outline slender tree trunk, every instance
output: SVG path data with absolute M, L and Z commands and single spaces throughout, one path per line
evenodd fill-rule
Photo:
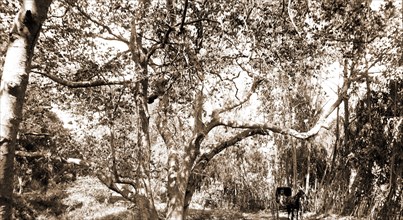
M 17 15 L 10 33 L 9 43 L 2 75 L 0 89 L 0 103 L 1 109 L 0 116 L 0 219 L 11 219 L 12 215 L 13 171 L 13 164 L 15 152 L 16 139 L 20 123 L 22 119 L 22 111 L 26 88 L 28 83 L 31 62 L 34 52 L 34 48 L 41 29 L 42 24 L 46 18 L 48 9 L 51 3 L 51 0 L 25 0 L 21 9 Z
M 335 162 L 336 162 L 338 146 L 340 142 L 340 122 L 339 124 L 340 117 L 339 113 L 340 109 L 338 106 L 337 110 L 336 123 L 336 132 L 335 136 L 336 136 L 335 142 L 333 147 L 333 151 L 331 164 L 330 169 L 330 173 L 333 177 L 335 166 Z M 322 182 L 323 184 L 323 181 Z
M 307 162 L 307 169 L 306 180 L 305 189 L 305 193 L 308 193 L 309 191 L 310 174 L 310 166 L 311 150 L 311 143 L 308 139 L 307 144 L 307 149 L 308 153 Z
M 289 164 L 292 164 L 292 160 L 289 158 L 285 158 L 285 160 L 286 160 L 284 164 L 285 168 L 286 182 L 286 186 L 290 186 L 291 184 L 291 178 L 292 174 L 290 170 L 292 169 L 292 165 Z
M 149 133 L 149 119 L 147 103 L 148 87 L 148 79 L 144 79 L 136 85 L 137 90 L 137 94 L 136 103 L 138 110 L 139 123 L 138 134 L 138 139 L 137 143 L 140 150 L 139 151 L 138 159 L 140 163 L 138 171 L 138 175 L 140 178 L 137 191 L 137 204 L 139 208 L 142 213 L 140 213 L 140 219 L 144 220 L 153 219 L 151 220 L 158 219 L 158 215 L 156 211 L 151 188 L 150 183 L 150 172 L 151 150 L 151 145 Z M 146 76 L 148 75 L 146 69 L 148 67 L 143 67 L 143 75 Z
M 291 140 L 292 144 L 292 153 L 293 167 L 292 165 L 293 169 L 293 189 L 296 190 L 297 188 L 297 174 L 298 176 L 297 171 L 297 155 L 296 144 L 294 140 Z
M 346 97 L 344 97 L 344 102 L 343 100 L 344 106 L 344 142 L 345 150 L 348 150 L 349 141 L 350 137 L 349 132 L 349 109 L 348 98 Z

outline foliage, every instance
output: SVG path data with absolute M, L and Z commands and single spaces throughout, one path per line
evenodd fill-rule
M 38 100 L 39 93 L 44 91 L 47 88 L 40 88 L 32 85 L 28 90 L 28 94 L 24 111 L 24 117 L 25 119 L 21 125 L 20 132 L 18 140 L 16 164 L 16 170 L 18 181 L 16 181 L 20 193 L 32 190 L 41 190 L 46 189 L 53 184 L 74 180 L 76 174 L 81 170 L 73 165 L 64 163 L 61 158 L 75 157 L 80 158 L 82 153 L 73 147 L 77 144 L 72 138 L 68 129 L 64 128 L 63 124 L 58 117 L 52 110 L 51 104 L 45 96 Z
M 269 163 L 269 158 L 260 151 L 254 140 L 246 140 L 233 148 L 228 149 L 212 161 L 210 166 L 206 169 L 204 175 L 209 175 L 200 185 L 198 190 L 204 199 L 204 206 L 208 208 L 213 208 L 224 207 L 232 209 L 239 209 L 245 211 L 257 211 L 265 209 L 268 205 L 267 203 L 271 195 L 272 187 L 270 184 Z
M 401 190 L 389 181 L 395 181 L 392 172 L 399 172 L 399 168 L 402 161 L 401 154 L 401 145 L 403 105 L 402 99 L 403 91 L 401 80 L 387 80 L 381 90 L 374 89 L 362 100 L 357 103 L 356 112 L 357 119 L 353 122 L 350 131 L 355 138 L 348 143 L 350 151 L 349 159 L 351 164 L 357 172 L 351 191 L 356 192 L 347 198 L 347 204 L 351 207 L 361 207 L 363 203 L 370 203 L 377 195 L 378 187 L 384 185 L 389 184 L 390 190 L 393 198 L 385 201 L 385 206 L 389 207 L 390 211 L 394 210 L 398 210 L 400 199 Z M 346 213 L 357 212 L 364 216 L 369 214 L 371 206 L 365 204 L 363 210 L 344 209 Z M 381 213 L 380 216 L 384 216 L 387 213 Z

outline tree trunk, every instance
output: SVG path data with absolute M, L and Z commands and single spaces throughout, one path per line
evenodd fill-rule
M 296 190 L 297 188 L 297 174 L 298 176 L 297 171 L 297 155 L 296 144 L 294 140 L 291 140 L 292 146 L 292 151 L 293 167 L 292 165 L 293 169 L 293 189 Z
M 148 98 L 148 88 L 149 84 L 148 75 L 148 69 L 149 55 L 144 47 L 142 39 L 145 28 L 144 20 L 150 5 L 150 0 L 143 0 L 138 1 L 138 5 L 135 11 L 131 24 L 130 48 L 132 59 L 138 68 L 138 72 L 143 79 L 135 84 L 136 103 L 138 116 L 137 141 L 137 145 L 139 149 L 138 155 L 139 166 L 137 170 L 137 176 L 136 204 L 140 211 L 138 218 L 142 220 L 155 219 L 159 219 L 158 214 L 155 208 L 153 196 L 151 188 L 150 179 L 151 145 L 149 131 L 149 125 Z
M 0 93 L 0 103 L 1 109 L 0 116 L 0 219 L 11 219 L 12 215 L 13 171 L 16 141 L 19 125 L 22 119 L 22 111 L 26 88 L 28 83 L 30 68 L 36 42 L 40 32 L 42 24 L 46 18 L 48 9 L 51 2 L 50 0 L 26 0 L 17 15 L 10 33 L 9 43 L 4 66 L 1 78 Z
M 169 153 L 168 164 L 168 200 L 167 209 L 168 207 L 166 219 L 172 219 L 179 220 L 184 219 L 184 202 L 185 192 L 186 186 L 185 175 L 180 172 L 179 163 L 178 153 L 176 152 Z
M 349 128 L 349 116 L 350 118 L 349 109 L 349 98 L 347 95 L 343 95 L 344 113 L 344 143 L 345 149 L 343 150 L 348 150 L 349 141 L 350 137 Z M 347 60 L 345 60 L 344 65 L 344 80 L 345 82 L 348 81 L 348 67 Z M 354 63 L 351 68 L 350 72 L 353 72 L 354 68 Z
M 138 128 L 137 139 L 137 144 L 139 148 L 138 157 L 139 164 L 138 175 L 137 193 L 136 198 L 136 202 L 141 213 L 140 214 L 139 219 L 144 220 L 153 219 L 158 219 L 158 214 L 155 207 L 153 196 L 150 184 L 150 172 L 151 150 L 151 145 L 149 133 L 149 116 L 147 104 L 148 86 L 148 79 L 143 79 L 136 85 L 137 91 L 136 103 L 138 111 Z M 146 77 L 148 75 L 147 70 L 147 65 L 142 66 L 142 74 Z
M 307 160 L 307 171 L 306 178 L 305 191 L 306 195 L 309 191 L 310 174 L 310 165 L 311 149 L 311 143 L 308 139 L 307 144 L 307 149 L 308 153 Z
M 178 220 L 185 219 L 187 210 L 189 205 L 195 188 L 195 184 L 202 180 L 194 173 L 192 173 L 192 167 L 194 166 L 196 158 L 200 153 L 200 146 L 203 140 L 204 140 L 206 128 L 202 121 L 202 115 L 203 95 L 201 89 L 196 96 L 196 101 L 194 105 L 194 122 L 193 133 L 187 144 L 184 148 L 177 146 L 174 135 L 166 126 L 167 123 L 166 118 L 159 122 L 159 129 L 169 150 L 168 161 L 168 195 L 167 214 L 166 219 Z M 163 98 L 161 101 L 162 109 L 164 109 L 167 104 L 167 98 Z M 194 169 L 201 170 L 206 167 L 201 164 Z M 186 134 L 181 134 L 178 136 L 183 136 Z
M 333 177 L 334 173 L 335 166 L 336 162 L 338 147 L 338 146 L 340 142 L 340 122 L 339 124 L 340 119 L 340 115 L 339 113 L 340 109 L 338 106 L 337 110 L 336 123 L 336 130 L 335 135 L 336 137 L 335 142 L 333 147 L 333 151 L 331 164 L 329 173 L 332 175 L 328 175 L 332 177 Z M 322 185 L 324 180 L 325 176 L 324 176 L 321 182 L 321 186 Z M 330 180 L 332 178 L 327 178 Z M 331 181 L 327 181 L 329 182 Z

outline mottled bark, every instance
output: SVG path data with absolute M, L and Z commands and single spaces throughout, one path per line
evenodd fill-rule
M 138 179 L 136 179 L 137 186 L 135 200 L 140 212 L 137 218 L 142 220 L 155 219 L 159 219 L 154 203 L 150 182 L 150 172 L 151 144 L 149 130 L 149 125 L 148 96 L 149 78 L 148 67 L 150 57 L 154 51 L 147 51 L 143 44 L 143 36 L 145 32 L 145 28 L 144 19 L 147 15 L 150 4 L 150 0 L 140 0 L 131 23 L 130 51 L 132 55 L 132 59 L 136 65 L 138 72 L 142 79 L 134 85 L 134 92 L 136 96 L 136 103 L 138 119 L 137 138 L 137 145 L 140 150 L 137 155 L 139 163 L 137 171 L 138 175 Z
M 142 212 L 139 219 L 145 220 L 152 219 L 158 219 L 158 215 L 154 203 L 153 196 L 150 184 L 150 177 L 151 145 L 149 131 L 149 115 L 148 111 L 147 102 L 148 79 L 145 79 L 141 82 L 136 85 L 137 91 L 136 104 L 138 111 L 138 126 L 139 124 L 137 135 L 138 139 L 137 144 L 140 150 L 138 154 L 138 159 L 140 163 L 138 171 L 138 176 L 142 179 L 139 179 L 136 192 L 138 193 L 136 202 Z M 146 77 L 147 74 L 146 69 L 143 69 L 142 72 Z
M 194 105 L 194 126 L 192 129 L 192 134 L 191 138 L 187 140 L 187 143 L 181 143 L 184 144 L 179 146 L 173 133 L 169 131 L 167 117 L 165 116 L 160 116 L 158 124 L 159 130 L 168 148 L 168 185 L 167 190 L 168 190 L 167 213 L 166 219 L 185 219 L 187 206 L 185 204 L 185 198 L 187 194 L 187 189 L 189 177 L 191 173 L 192 168 L 199 153 L 200 146 L 205 136 L 206 127 L 202 121 L 202 113 L 203 95 L 200 90 L 196 95 L 196 101 Z M 168 107 L 168 100 L 166 96 L 160 103 L 161 110 Z M 178 135 L 184 137 L 186 134 L 182 133 Z
M 12 215 L 13 171 L 13 164 L 15 152 L 16 139 L 20 123 L 22 119 L 22 111 L 26 89 L 28 82 L 31 62 L 34 52 L 34 48 L 41 29 L 42 24 L 46 18 L 48 9 L 51 3 L 49 0 L 25 0 L 15 19 L 13 26 L 9 35 L 9 43 L 1 79 L 0 92 L 0 107 L 1 105 L 0 118 L 0 219 L 11 219 Z

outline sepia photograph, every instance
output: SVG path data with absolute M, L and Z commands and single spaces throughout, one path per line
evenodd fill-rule
M 403 220 L 403 0 L 0 0 L 0 220 L 349 220 Z

